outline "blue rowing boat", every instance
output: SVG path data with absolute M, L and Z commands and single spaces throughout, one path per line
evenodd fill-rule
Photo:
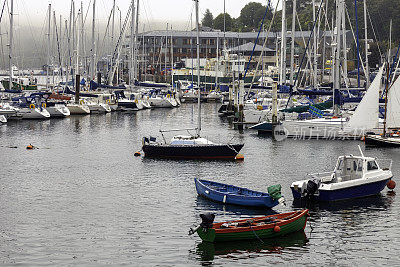
M 249 189 L 221 183 L 214 182 L 212 181 L 202 180 L 195 178 L 195 182 L 197 193 L 201 196 L 214 201 L 219 202 L 226 204 L 232 204 L 245 206 L 260 207 L 264 207 L 271 208 L 275 206 L 284 201 L 283 197 L 281 195 L 281 186 L 279 185 L 270 186 L 267 193 L 255 191 Z

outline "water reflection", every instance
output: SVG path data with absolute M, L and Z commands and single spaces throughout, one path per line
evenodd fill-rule
M 247 207 L 235 205 L 227 205 L 209 200 L 204 198 L 198 195 L 195 202 L 195 208 L 201 212 L 205 213 L 206 212 L 211 212 L 215 214 L 217 218 L 219 214 L 220 215 L 245 216 L 247 217 L 256 216 L 265 216 L 270 215 L 277 214 L 277 212 L 271 209 L 251 207 Z M 220 221 L 222 220 L 217 220 Z
M 391 204 L 394 200 L 395 194 L 389 191 L 386 195 L 386 197 L 380 194 L 378 195 L 362 198 L 352 199 L 340 201 L 328 202 L 321 202 L 313 201 L 302 199 L 295 199 L 292 206 L 295 208 L 307 208 L 315 212 L 322 210 L 330 211 L 334 212 L 344 210 L 352 210 L 357 211 L 371 209 L 386 210 Z
M 269 254 L 280 254 L 284 251 L 294 247 L 303 247 L 307 244 L 308 240 L 304 231 L 300 231 L 288 235 L 272 239 L 253 240 L 230 242 L 222 242 L 218 243 L 202 242 L 197 245 L 195 252 L 198 260 L 204 264 L 213 260 L 217 257 L 242 258 L 253 258 L 259 256 L 265 256 Z

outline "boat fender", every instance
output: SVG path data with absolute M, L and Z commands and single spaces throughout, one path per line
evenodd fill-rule
M 202 221 L 200 225 L 203 229 L 203 231 L 207 231 L 208 228 L 212 228 L 213 227 L 213 223 L 215 218 L 215 214 L 211 213 L 206 213 L 204 214 L 200 214 L 200 219 L 201 217 Z
M 224 195 L 223 199 L 223 203 L 226 203 L 226 195 Z
M 209 194 L 209 191 L 207 190 L 204 191 L 206 192 L 204 193 Z
M 275 231 L 273 232 L 279 233 L 281 229 L 280 228 L 278 225 L 275 225 L 273 230 Z
M 31 109 L 35 109 L 35 105 L 34 104 L 30 104 L 29 108 Z
M 387 184 L 387 187 L 391 190 L 395 189 L 396 185 L 395 181 L 391 180 L 389 180 Z

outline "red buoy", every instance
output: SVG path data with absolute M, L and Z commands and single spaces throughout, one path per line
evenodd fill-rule
M 26 148 L 26 149 L 31 150 L 33 149 L 33 147 L 30 143 Z
M 391 180 L 389 180 L 387 184 L 387 187 L 391 190 L 393 190 L 396 186 L 396 185 L 395 181 Z
M 244 159 L 244 155 L 243 154 L 239 154 L 234 158 L 239 161 L 243 161 Z
M 135 151 L 134 156 L 137 157 L 141 156 L 141 153 L 140 152 L 136 152 Z
M 279 233 L 281 229 L 280 228 L 277 224 L 274 228 L 274 232 Z

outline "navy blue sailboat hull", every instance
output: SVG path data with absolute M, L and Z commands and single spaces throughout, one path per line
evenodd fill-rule
M 171 145 L 149 144 L 145 144 L 142 148 L 145 154 L 145 157 L 156 158 L 183 159 L 222 159 L 233 160 L 237 155 L 244 145 L 243 144 L 229 145 L 218 145 L 214 144 L 200 145 Z

